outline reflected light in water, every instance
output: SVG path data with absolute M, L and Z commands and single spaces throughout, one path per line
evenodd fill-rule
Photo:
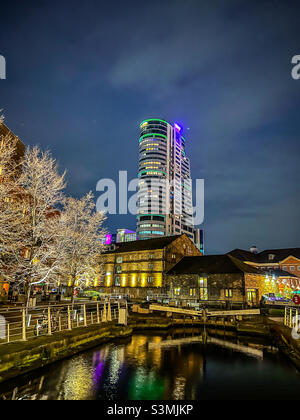
M 62 387 L 59 394 L 60 394 L 58 399 L 77 400 L 83 400 L 90 399 L 93 393 L 94 386 L 93 385 L 93 369 L 89 363 L 84 357 L 85 356 L 81 356 L 70 360 L 67 371 L 66 370 L 64 381 L 61 385 Z

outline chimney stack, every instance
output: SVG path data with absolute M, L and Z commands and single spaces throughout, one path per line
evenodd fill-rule
M 251 247 L 250 250 L 251 253 L 256 254 L 258 253 L 258 249 L 255 245 Z

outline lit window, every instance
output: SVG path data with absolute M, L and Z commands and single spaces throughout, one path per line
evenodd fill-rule
M 196 288 L 190 288 L 190 296 L 196 296 Z
M 208 293 L 207 282 L 207 278 L 200 277 L 199 280 L 199 284 L 200 300 L 208 300 Z
M 122 273 L 122 267 L 121 266 L 117 266 L 116 269 L 116 273 Z
M 115 286 L 120 286 L 121 284 L 120 280 L 120 276 L 116 276 L 115 279 Z
M 179 296 L 180 294 L 180 290 L 182 289 L 178 288 L 175 288 L 174 291 L 174 295 Z
M 232 289 L 225 289 L 225 297 L 228 298 L 232 298 L 233 294 L 233 293 Z
M 286 271 L 287 271 L 287 266 L 283 266 L 283 270 Z
M 290 266 L 290 270 L 293 271 L 295 271 L 295 266 Z
M 116 259 L 117 264 L 118 263 L 122 263 L 122 257 L 120 256 L 119 255 Z

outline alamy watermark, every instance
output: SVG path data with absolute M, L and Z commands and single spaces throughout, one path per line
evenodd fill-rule
M 204 179 L 176 179 L 171 181 L 164 179 L 152 177 L 148 178 L 134 178 L 128 182 L 128 178 L 127 171 L 119 171 L 118 187 L 114 180 L 106 178 L 99 180 L 96 186 L 96 191 L 101 192 L 97 199 L 96 207 L 98 211 L 104 211 L 108 214 L 113 215 L 120 214 L 124 215 L 129 214 L 142 216 L 144 214 L 168 215 L 183 216 L 187 219 L 193 220 L 195 226 L 202 224 L 204 220 Z M 195 199 L 195 206 L 193 206 L 193 195 Z M 133 193 L 130 197 L 128 193 Z
M 0 55 L 0 80 L 2 80 L 6 79 L 6 60 L 4 56 Z
M 293 79 L 296 80 L 300 79 L 300 55 L 297 55 L 293 56 L 291 61 L 293 65 L 294 63 L 295 65 L 292 69 L 292 70 L 291 74 Z

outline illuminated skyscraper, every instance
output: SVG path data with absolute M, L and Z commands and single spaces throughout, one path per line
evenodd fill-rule
M 194 229 L 193 219 L 192 189 L 190 161 L 185 152 L 185 139 L 182 135 L 182 127 L 176 123 L 172 125 L 166 121 L 159 119 L 150 119 L 142 122 L 140 126 L 139 153 L 139 185 L 138 200 L 137 233 L 139 239 L 147 239 L 162 236 L 179 235 L 185 232 L 201 249 L 199 229 Z

